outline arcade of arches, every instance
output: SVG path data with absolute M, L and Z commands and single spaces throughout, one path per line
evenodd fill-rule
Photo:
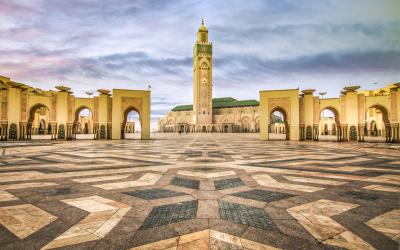
M 52 139 L 76 139 L 78 134 L 83 134 L 94 135 L 88 138 L 95 139 L 119 139 L 124 138 L 124 133 L 133 133 L 136 125 L 132 122 L 126 122 L 125 117 L 126 111 L 134 109 L 139 115 L 140 124 L 141 130 L 141 139 L 150 139 L 150 91 L 114 89 L 111 91 L 102 89 L 98 90 L 99 95 L 92 98 L 81 98 L 75 97 L 68 87 L 61 86 L 57 86 L 55 90 L 46 91 L 29 86 L 25 84 L 12 81 L 8 77 L 0 76 L 1 101 L 0 114 L 0 140 L 27 140 L 36 137 Z
M 286 90 L 282 90 L 260 91 L 260 106 L 258 107 L 260 114 L 260 138 L 268 141 L 270 133 L 275 131 L 270 127 L 271 121 L 271 114 L 277 110 L 284 114 L 284 128 L 287 140 L 318 140 L 324 136 L 331 136 L 337 141 L 365 141 L 369 138 L 375 138 L 379 137 L 386 142 L 399 142 L 400 97 L 400 83 L 396 83 L 380 89 L 360 91 L 358 86 L 345 87 L 340 98 L 334 98 L 322 99 L 312 94 L 316 91 L 312 89 L 304 90 L 300 93 L 298 89 Z M 329 115 L 324 114 L 327 110 Z

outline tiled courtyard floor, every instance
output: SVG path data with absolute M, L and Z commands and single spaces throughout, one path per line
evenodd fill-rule
M 388 147 L 383 144 L 270 142 L 260 141 L 253 135 L 228 134 L 188 135 L 156 135 L 154 140 L 146 141 L 129 140 L 121 141 L 82 141 L 47 143 L 6 148 L 0 158 L 0 249 L 255 249 L 399 249 L 400 229 L 399 197 L 400 193 L 400 150 L 394 146 Z

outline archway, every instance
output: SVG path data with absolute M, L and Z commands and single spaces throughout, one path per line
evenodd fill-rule
M 323 109 L 322 109 L 320 113 L 319 128 L 316 128 L 320 131 L 318 133 L 318 140 L 327 141 L 340 141 L 341 139 L 340 137 L 341 133 L 337 130 L 340 128 L 338 111 L 335 108 L 331 107 L 327 107 Z
M 47 131 L 45 130 L 47 129 L 46 126 L 46 122 L 43 118 L 41 119 L 40 120 L 39 124 L 38 133 L 39 135 L 43 135 L 46 134 Z
M 269 115 L 270 115 L 270 123 L 268 124 L 269 128 L 268 139 L 271 140 L 289 140 L 289 128 L 287 120 L 287 114 L 285 110 L 279 107 L 272 110 Z
M 250 131 L 251 123 L 249 118 L 247 117 L 243 117 L 241 122 L 242 132 L 246 133 Z
M 73 134 L 75 139 L 95 139 L 95 133 L 93 123 L 93 114 L 91 110 L 87 107 L 83 106 L 78 108 L 75 112 L 74 121 Z
M 207 131 L 207 130 L 206 126 L 202 126 L 202 133 L 206 133 Z
M 223 133 L 228 133 L 229 131 L 229 126 L 228 125 L 224 125 L 223 128 Z
M 50 121 L 50 111 L 48 107 L 46 105 L 42 104 L 37 104 L 33 106 L 32 106 L 30 110 L 29 115 L 27 127 L 27 138 L 30 139 L 41 139 L 39 140 L 48 139 L 53 139 L 52 136 L 52 129 Z
M 185 133 L 186 132 L 185 127 L 185 125 L 181 124 L 179 128 L 179 133 Z
M 382 106 L 378 105 L 370 106 L 366 111 L 366 129 L 364 137 L 364 141 L 375 142 L 390 142 L 391 134 L 390 135 L 391 130 L 390 125 L 388 113 L 386 109 Z
M 124 114 L 124 118 L 123 122 L 121 126 L 121 139 L 140 139 L 142 138 L 141 131 L 142 133 L 141 124 L 141 117 L 139 112 L 136 108 L 132 107 L 130 107 L 125 110 Z

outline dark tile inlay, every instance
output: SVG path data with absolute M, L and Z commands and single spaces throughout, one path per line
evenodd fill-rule
M 186 156 L 190 158 L 191 157 L 201 157 L 203 153 L 201 152 L 203 151 L 194 151 L 188 150 L 190 151 L 186 151 L 185 154 L 188 155 Z
M 196 218 L 198 203 L 197 199 L 192 201 L 182 202 L 181 203 L 165 205 L 156 207 L 154 207 L 140 228 L 140 230 L 147 229 L 159 226 L 178 222 Z
M 236 223 L 250 226 L 266 230 L 272 230 L 276 228 L 276 227 L 272 220 L 264 210 L 260 208 L 253 207 L 241 205 L 242 204 L 231 203 L 223 201 L 219 201 L 219 212 L 222 219 L 230 221 Z
M 197 168 L 193 169 L 193 171 L 198 172 L 208 172 L 212 171 L 210 172 L 217 170 L 216 168 L 204 167 L 200 167 L 202 168 Z
M 214 185 L 216 190 L 219 190 L 231 188 L 241 186 L 245 185 L 244 184 L 240 178 L 230 178 L 232 179 L 227 179 L 214 181 Z
M 198 190 L 200 185 L 200 181 L 196 180 L 187 179 L 178 177 L 174 177 L 171 181 L 170 184 L 172 185 L 184 187 L 193 189 L 197 189 Z
M 165 189 L 157 188 L 153 188 L 155 189 L 136 190 L 138 191 L 122 192 L 125 194 L 132 196 L 138 197 L 143 199 L 150 200 L 164 198 L 174 197 L 178 196 L 185 195 L 185 193 L 173 191 Z
M 211 157 L 224 158 L 224 153 L 219 151 L 211 151 L 209 152 L 208 153 L 209 157 Z
M 65 195 L 74 194 L 74 193 L 78 193 L 78 191 L 73 189 L 70 187 L 66 187 L 62 188 L 57 188 L 51 189 L 41 190 L 38 192 L 47 196 Z
M 252 189 L 254 190 L 245 191 L 232 194 L 231 195 L 243 198 L 261 201 L 266 202 L 271 202 L 280 200 L 288 198 L 295 196 L 296 195 L 286 194 L 287 193 L 274 192 L 265 190 L 257 189 Z
M 372 201 L 376 200 L 380 198 L 378 195 L 366 193 L 365 192 L 349 191 L 345 193 L 345 195 L 355 199 L 360 199 L 365 200 Z

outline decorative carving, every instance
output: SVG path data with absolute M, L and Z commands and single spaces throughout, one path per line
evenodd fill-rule
M 106 130 L 105 125 L 101 125 L 100 128 L 100 139 L 106 139 Z
M 313 138 L 312 128 L 311 126 L 307 126 L 306 131 L 306 140 L 312 140 Z
M 350 133 L 349 137 L 350 141 L 357 141 L 357 130 L 356 126 L 352 125 L 351 127 L 350 125 Z
M 9 133 L 9 139 L 11 140 L 15 140 L 19 139 L 17 137 L 17 125 L 14 123 L 13 122 L 10 126 Z
M 60 124 L 58 128 L 58 139 L 65 139 L 65 128 L 63 124 Z

